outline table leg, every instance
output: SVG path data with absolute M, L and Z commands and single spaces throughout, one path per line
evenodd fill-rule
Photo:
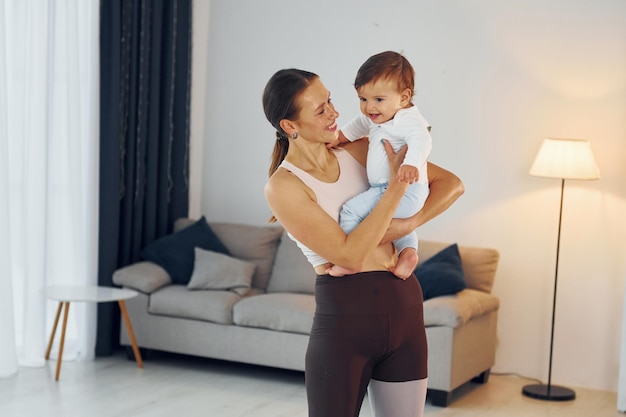
M 56 374 L 55 378 L 58 382 L 59 378 L 60 372 L 61 367 L 65 336 L 66 330 L 67 321 L 69 312 L 69 308 L 70 302 L 64 302 L 65 306 L 62 330 L 60 343 L 59 352 L 57 360 Z
M 48 346 L 46 351 L 45 358 L 47 360 L 49 359 L 52 346 L 56 331 L 61 312 L 63 306 L 63 302 L 59 302 L 52 331 L 49 340 Z
M 124 300 L 118 300 L 118 302 L 126 327 L 132 346 L 133 351 L 134 353 L 135 359 L 139 368 L 143 368 L 143 364 L 141 356 L 138 348 L 133 330 L 131 324 L 127 311 Z

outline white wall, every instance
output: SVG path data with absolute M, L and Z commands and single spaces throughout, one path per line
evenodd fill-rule
M 212 220 L 263 224 L 270 214 L 262 194 L 275 135 L 262 113 L 261 94 L 266 81 L 278 69 L 297 66 L 320 74 L 341 114 L 340 124 L 358 113 L 358 104 L 352 84 L 356 70 L 368 56 L 387 49 L 403 52 L 417 70 L 417 104 L 433 126 L 433 151 L 431 160 L 455 172 L 464 182 L 467 192 L 453 207 L 418 231 L 421 238 L 495 247 L 502 253 L 494 292 L 501 298 L 496 372 L 514 372 L 546 380 L 547 372 L 560 181 L 529 177 L 529 166 L 544 137 L 589 138 L 603 177 L 599 182 L 566 182 L 552 383 L 616 391 L 626 254 L 626 4 L 623 0 L 481 1 L 375 1 L 213 0 L 209 7 L 201 7 L 208 33 L 206 68 L 206 104 L 204 116 L 203 154 L 199 211 Z

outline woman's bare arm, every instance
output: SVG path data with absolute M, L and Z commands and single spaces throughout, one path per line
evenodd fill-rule
M 300 242 L 334 264 L 353 270 L 362 270 L 362 266 L 367 262 L 383 237 L 405 191 L 408 185 L 399 181 L 393 176 L 387 189 L 374 209 L 350 234 L 346 234 L 338 224 L 336 220 L 332 218 L 320 207 L 311 191 L 293 174 L 281 169 L 275 172 L 265 187 L 265 194 L 271 210 L 280 223 Z M 405 151 L 395 154 L 388 141 L 385 146 L 390 154 L 390 164 L 394 173 L 397 171 Z
M 464 192 L 464 187 L 462 182 L 455 174 L 429 162 L 428 165 L 428 173 L 430 193 L 422 209 L 412 217 L 404 219 L 393 219 L 381 243 L 389 242 L 410 233 L 420 226 L 442 213 L 454 203 Z

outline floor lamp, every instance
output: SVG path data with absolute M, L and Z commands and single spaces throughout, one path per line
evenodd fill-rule
M 561 225 L 563 206 L 563 199 L 565 180 L 595 180 L 600 178 L 600 174 L 592 153 L 589 141 L 577 139 L 566 139 L 546 138 L 543 143 L 531 167 L 529 174 L 538 177 L 561 179 L 561 188 L 555 269 L 550 346 L 548 384 L 534 384 L 524 386 L 522 391 L 524 395 L 538 399 L 554 401 L 565 401 L 575 399 L 575 392 L 568 388 L 551 384 L 556 301 L 559 260 Z

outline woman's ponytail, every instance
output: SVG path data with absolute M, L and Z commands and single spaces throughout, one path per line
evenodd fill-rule
M 271 162 L 268 174 L 271 177 L 273 173 L 277 170 L 280 164 L 281 164 L 285 157 L 289 148 L 289 142 L 285 134 L 278 131 L 276 133 L 276 138 L 272 155 Z

